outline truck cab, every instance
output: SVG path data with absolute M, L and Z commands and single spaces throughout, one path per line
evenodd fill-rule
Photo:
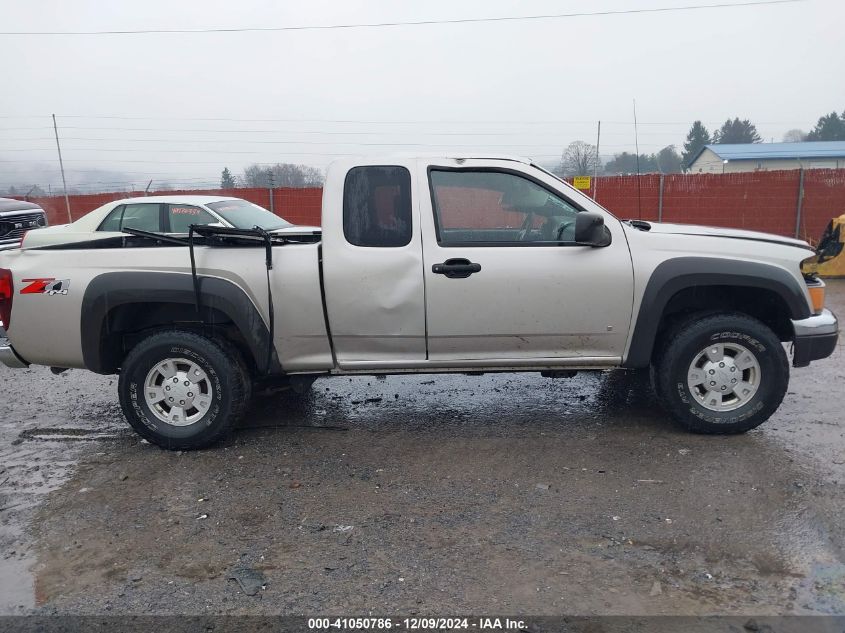
M 460 366 L 512 367 L 556 365 L 609 366 L 621 363 L 630 324 L 634 282 L 631 258 L 621 223 L 587 197 L 572 196 L 563 182 L 529 163 L 515 159 L 455 159 L 445 158 L 365 163 L 344 161 L 331 165 L 324 195 L 324 209 L 334 209 L 333 218 L 324 217 L 323 239 L 326 306 L 338 365 L 348 370 Z M 576 241 L 576 221 L 583 211 L 598 215 L 603 225 L 600 247 Z M 357 271 L 356 284 L 348 284 L 349 270 Z

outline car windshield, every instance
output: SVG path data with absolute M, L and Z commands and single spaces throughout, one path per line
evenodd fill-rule
M 235 228 L 250 229 L 257 226 L 267 230 L 274 230 L 291 226 L 291 223 L 263 208 L 247 201 L 238 199 L 213 202 L 206 205 L 222 217 Z

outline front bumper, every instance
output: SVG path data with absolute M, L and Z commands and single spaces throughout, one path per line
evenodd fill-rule
M 13 249 L 20 248 L 21 242 L 20 238 L 16 238 L 11 240 L 5 239 L 0 239 L 0 250 L 8 250 Z
M 0 326 L 0 362 L 10 368 L 26 368 L 30 365 L 17 355 L 9 342 L 4 329 Z
M 828 309 L 824 309 L 820 314 L 802 320 L 792 321 L 795 334 L 794 342 L 793 367 L 805 367 L 812 361 L 828 357 L 834 352 L 838 341 L 839 327 L 837 316 Z

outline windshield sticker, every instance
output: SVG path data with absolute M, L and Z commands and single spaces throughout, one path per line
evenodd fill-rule
M 174 215 L 200 215 L 200 209 L 195 207 L 181 207 L 171 206 L 171 213 Z

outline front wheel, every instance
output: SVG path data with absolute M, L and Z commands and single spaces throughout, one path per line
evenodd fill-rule
M 731 313 L 692 317 L 679 323 L 664 334 L 666 342 L 655 359 L 653 370 L 654 388 L 664 407 L 683 427 L 692 432 L 710 434 L 730 434 L 743 433 L 760 425 L 772 415 L 782 402 L 788 388 L 789 368 L 787 356 L 777 336 L 762 322 L 743 314 Z
M 222 439 L 231 429 L 246 407 L 250 391 L 250 380 L 237 351 L 228 344 L 187 331 L 166 331 L 149 336 L 134 347 L 124 362 L 119 381 L 119 396 L 122 409 L 129 423 L 141 436 L 163 448 L 174 450 L 186 450 L 206 447 Z

